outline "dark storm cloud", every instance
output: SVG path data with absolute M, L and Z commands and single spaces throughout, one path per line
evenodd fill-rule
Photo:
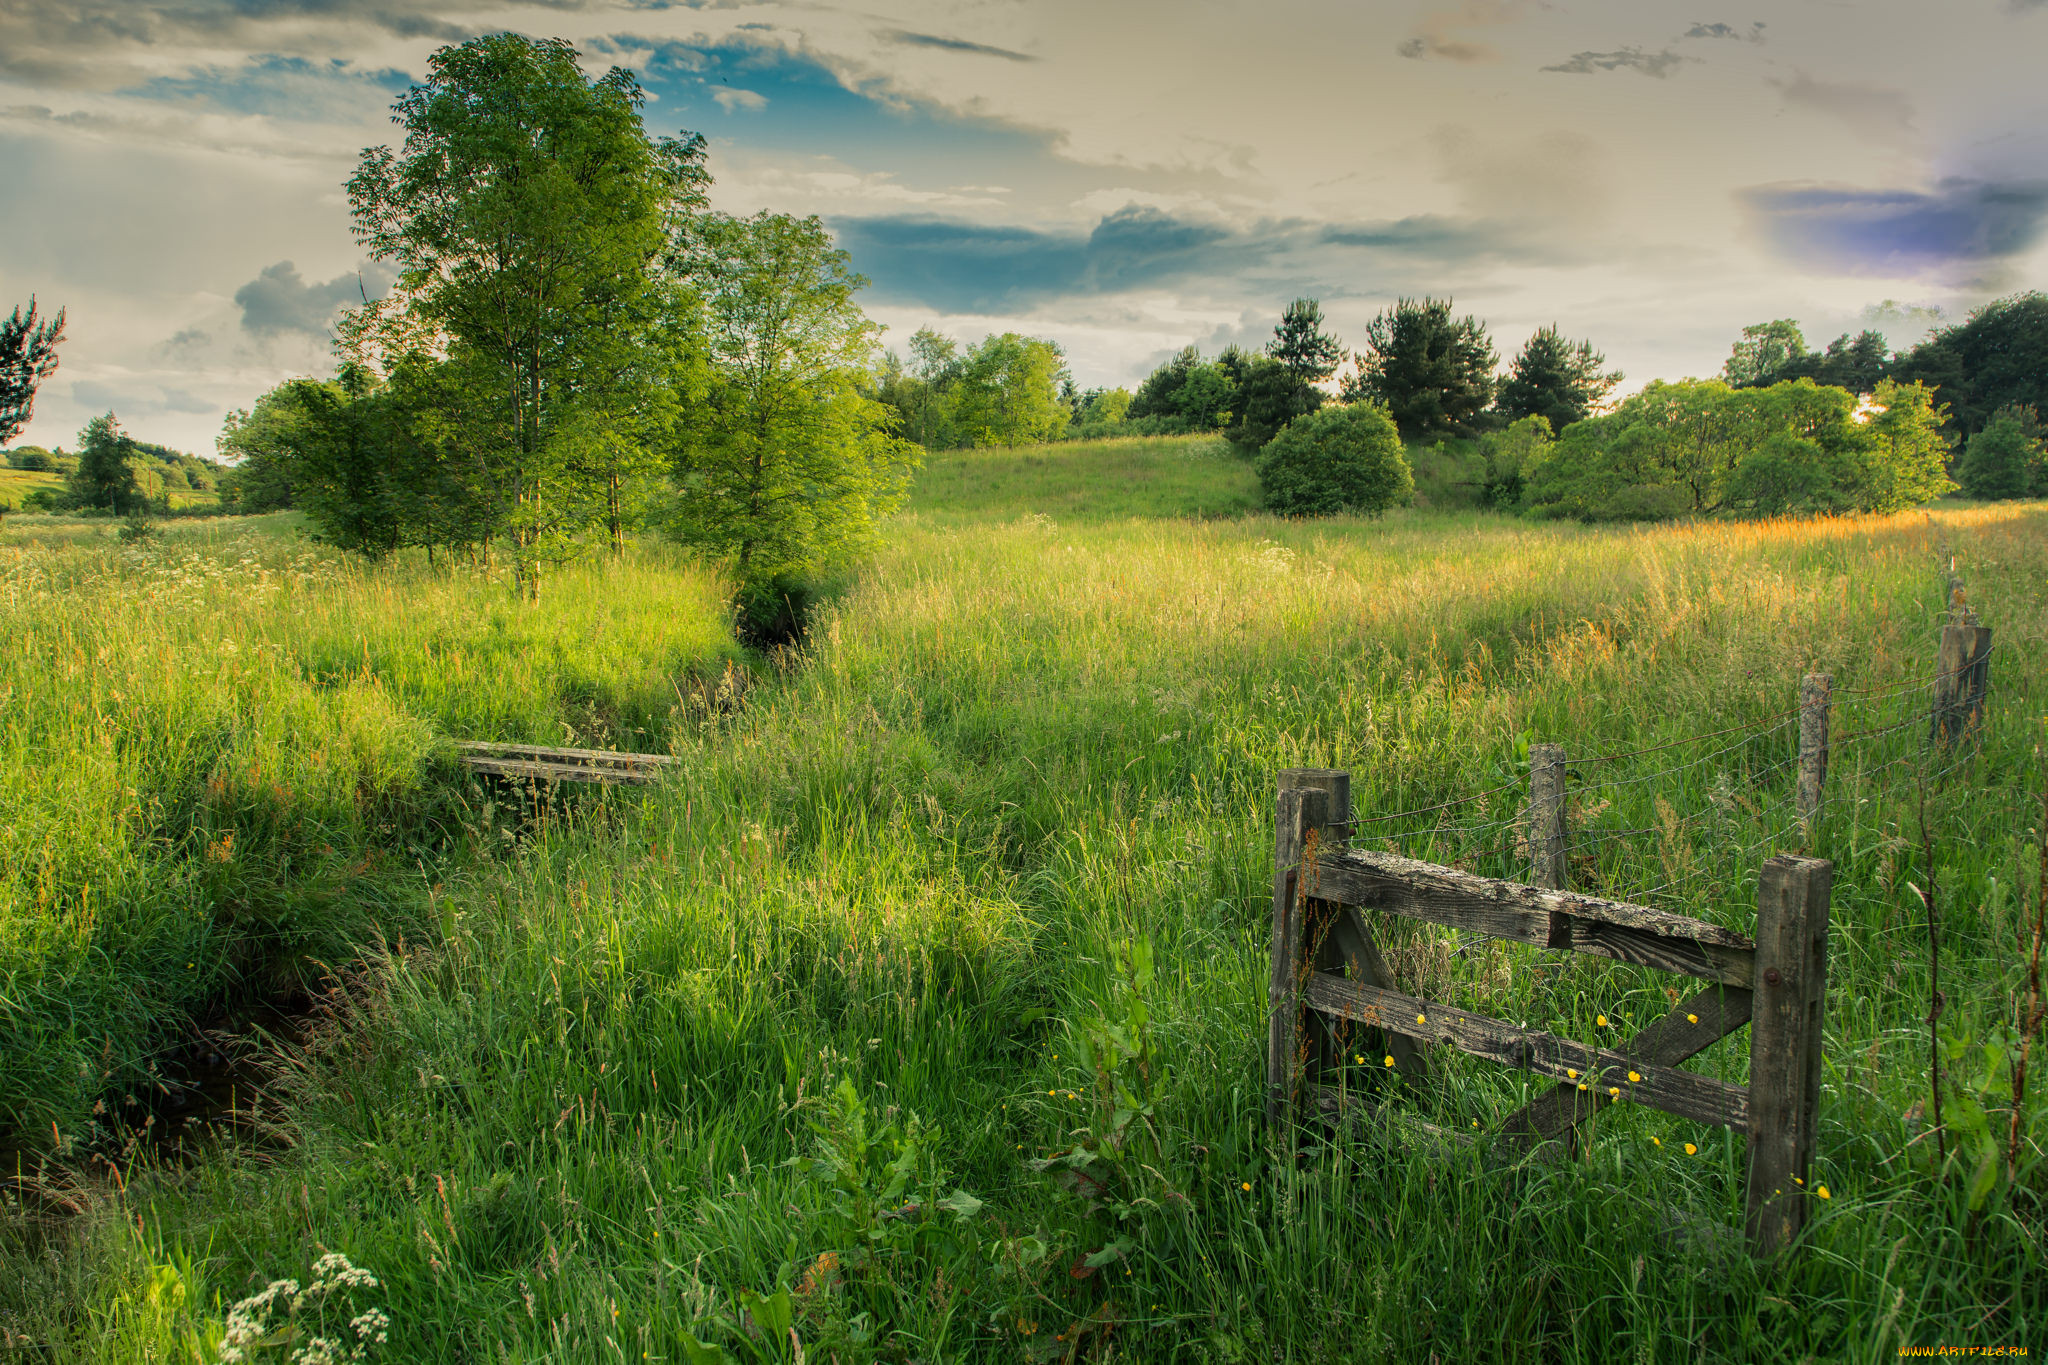
M 303 281 L 293 263 L 287 260 L 271 265 L 235 292 L 234 301 L 242 310 L 241 325 L 245 330 L 262 337 L 295 331 L 323 337 L 337 312 L 346 307 L 381 298 L 388 292 L 392 279 L 390 272 L 376 263 L 366 263 L 360 272 L 348 272 L 322 284 Z
M 1598 72 L 1631 69 L 1650 77 L 1665 78 L 1689 59 L 1667 50 L 1650 53 L 1636 47 L 1625 47 L 1611 52 L 1582 51 L 1557 64 L 1543 67 L 1541 71 L 1571 74 L 1594 74 Z
M 898 45 L 923 47 L 968 54 L 990 56 L 1016 62 L 1034 62 L 1040 59 L 1031 55 L 1003 48 L 959 39 L 897 29 L 883 31 L 878 36 Z
M 1065 296 L 1192 284 L 1229 289 L 1280 267 L 1337 279 L 1369 270 L 1376 259 L 1392 267 L 1497 260 L 1556 260 L 1557 254 L 1512 225 L 1422 217 L 1374 223 L 1321 225 L 1289 220 L 1236 229 L 1134 205 L 1104 217 L 1089 232 L 1064 232 L 912 216 L 845 218 L 832 223 L 840 245 L 848 249 L 884 300 L 920 303 L 947 312 L 985 312 L 1032 305 Z M 1333 284 L 1325 294 L 1344 292 Z
M 1941 182 L 1932 192 L 1865 190 L 1817 185 L 1766 185 L 1739 192 L 1763 237 L 1778 253 L 1803 266 L 1848 274 L 1904 274 L 1991 263 L 2024 253 L 2042 240 L 2048 224 L 2048 182 L 1996 183 L 1955 179 Z

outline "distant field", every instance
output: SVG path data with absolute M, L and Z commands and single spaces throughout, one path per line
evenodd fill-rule
M 18 509 L 27 495 L 40 488 L 63 488 L 65 481 L 63 474 L 52 472 L 0 468 L 0 504 Z M 168 499 L 172 508 L 179 510 L 218 506 L 218 496 L 212 491 L 187 488 L 171 488 Z
M 52 472 L 0 468 L 0 504 L 19 508 L 23 498 L 36 489 L 62 487 L 64 480 L 62 475 Z
M 1003 519 L 1038 513 L 1060 521 L 1106 521 L 1135 517 L 1229 517 L 1258 510 L 1258 482 L 1250 462 L 1234 454 L 1227 443 L 1213 436 L 1179 437 L 1141 437 L 1056 443 L 1015 449 L 998 448 L 933 452 L 928 457 L 908 503 L 910 510 L 940 521 Z

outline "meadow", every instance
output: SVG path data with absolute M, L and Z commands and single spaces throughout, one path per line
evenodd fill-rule
M 184 524 L 139 547 L 10 517 L 0 549 L 8 816 L 0 978 L 17 1179 L 0 1244 L 0 1332 L 64 1360 L 213 1361 L 236 1303 L 276 1280 L 320 1281 L 268 1358 L 370 1321 L 374 1360 L 1207 1360 L 1880 1360 L 1911 1344 L 2043 1345 L 2043 1102 L 2025 1112 L 2030 1157 L 1983 1185 L 1967 1144 L 1941 1168 L 1926 1123 L 1929 969 L 1916 885 L 1937 893 L 1950 1066 L 1983 1096 L 2015 997 L 2042 822 L 2040 643 L 2048 634 L 2048 507 L 1943 507 L 1890 519 L 1595 530 L 1433 510 L 1303 524 L 1241 514 L 1248 472 L 1186 441 L 937 456 L 881 551 L 821 614 L 800 656 L 743 657 L 729 644 L 716 581 L 654 544 L 562 576 L 535 611 L 470 569 L 351 562 L 300 540 L 288 519 Z M 1812 851 L 1837 861 L 1816 1218 L 1797 1253 L 1759 1267 L 1741 1250 L 1741 1138 L 1625 1104 L 1606 1111 L 1575 1161 L 1509 1165 L 1395 1136 L 1386 1121 L 1278 1147 L 1262 1124 L 1262 1078 L 1274 777 L 1290 765 L 1348 768 L 1359 814 L 1377 845 L 1511 876 L 1529 743 L 1562 739 L 1592 763 L 1573 796 L 1585 884 L 1744 927 L 1764 855 L 1790 848 L 1787 711 L 1809 670 L 1835 674 L 1842 748 Z M 265 1118 L 168 1154 L 99 1115 L 190 1020 L 239 997 L 297 993 L 311 1005 L 301 1035 L 268 1056 Z M 1388 923 L 1402 988 L 1592 1041 L 1667 1009 L 1666 978 Z M 661 788 L 534 797 L 464 779 L 449 752 L 461 736 L 655 749 L 683 760 Z M 1929 750 L 1918 718 L 1952 561 L 2001 642 L 1987 727 L 1958 755 Z M 1447 1058 L 1428 1090 L 1391 1085 L 1375 1056 L 1346 1079 L 1375 1103 L 1480 1135 L 1530 1092 L 1523 1075 Z M 1093 1184 L 1042 1164 L 1113 1132 Z M 1739 1082 L 1747 1059 L 1739 1037 L 1693 1065 Z M 377 1280 L 337 1288 L 336 1253 Z

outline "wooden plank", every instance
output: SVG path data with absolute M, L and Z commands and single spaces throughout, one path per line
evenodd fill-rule
M 458 741 L 457 747 L 468 753 L 482 756 L 521 757 L 565 764 L 582 763 L 640 766 L 664 766 L 680 763 L 680 759 L 674 756 L 621 751 L 602 751 L 479 741 Z
M 1750 1021 L 1752 992 L 1736 987 L 1710 986 L 1676 1006 L 1670 1013 L 1638 1032 L 1617 1050 L 1620 1054 L 1634 1061 L 1661 1067 L 1677 1067 Z M 1611 1101 L 1602 1088 L 1583 1090 L 1568 1080 L 1509 1116 L 1502 1125 L 1503 1134 L 1528 1149 L 1570 1135 L 1575 1127 Z
M 1353 850 L 1320 856 L 1301 871 L 1306 894 L 1540 946 L 1553 946 L 1553 916 L 1562 917 L 1572 950 L 1747 988 L 1753 979 L 1753 943 L 1740 933 L 1687 917 L 1616 901 L 1485 878 L 1392 854 Z
M 1431 1038 L 1471 1054 L 1563 1081 L 1618 1090 L 1621 1097 L 1694 1120 L 1740 1128 L 1749 1123 L 1748 1093 L 1743 1087 L 1634 1059 L 1621 1052 L 1594 1047 L 1361 983 L 1320 973 L 1310 976 L 1305 995 L 1314 1009 L 1379 1027 L 1426 1030 Z M 1639 1079 L 1627 1079 L 1633 1070 Z
M 1322 822 L 1302 831 L 1303 845 L 1296 858 L 1310 847 L 1341 846 L 1351 806 L 1349 773 L 1341 770 L 1301 768 L 1284 770 L 1278 777 L 1278 790 L 1317 790 L 1325 795 Z M 1340 910 L 1329 902 L 1311 899 L 1298 907 L 1306 970 L 1341 970 L 1346 963 L 1333 932 Z M 1341 1063 L 1336 1041 L 1326 1020 L 1310 1012 L 1303 1012 L 1297 1062 L 1305 1077 L 1310 1079 Z
M 1751 1032 L 1749 1133 L 1746 1226 L 1753 1253 L 1764 1258 L 1791 1244 L 1803 1226 L 1808 1210 L 1808 1180 L 1816 1138 L 1832 864 L 1823 860 L 1782 856 L 1765 861 L 1760 882 L 1757 955 L 1758 975 Z
M 559 782 L 643 785 L 659 781 L 659 774 L 655 771 L 548 763 L 525 759 L 502 759 L 479 755 L 465 755 L 460 762 L 472 771 L 511 778 L 522 778 Z
M 1276 798 L 1274 879 L 1267 1060 L 1267 1118 L 1276 1127 L 1292 1118 L 1302 1038 L 1299 983 L 1306 967 L 1303 957 L 1303 898 L 1299 893 L 1297 869 L 1307 831 L 1327 823 L 1328 794 L 1318 789 L 1289 788 L 1284 780 Z

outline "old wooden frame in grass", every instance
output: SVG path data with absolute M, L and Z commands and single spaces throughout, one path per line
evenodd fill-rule
M 462 766 L 473 772 L 495 776 L 553 782 L 644 785 L 654 783 L 679 760 L 669 756 L 615 751 L 604 751 L 463 740 L 459 745 Z
M 1320 1072 L 1336 1062 L 1334 1020 L 1379 1030 L 1397 1070 L 1413 1082 L 1427 1076 L 1422 1046 L 1436 1043 L 1553 1078 L 1560 1084 L 1506 1119 L 1502 1136 L 1521 1147 L 1565 1139 L 1603 1104 L 1623 1099 L 1748 1133 L 1747 1231 L 1753 1251 L 1766 1256 L 1792 1241 L 1804 1223 L 1818 1100 L 1831 862 L 1780 855 L 1763 863 L 1755 938 L 1684 916 L 1551 888 L 1495 880 L 1388 854 L 1347 850 L 1341 833 L 1351 825 L 1349 774 L 1336 770 L 1294 769 L 1281 774 L 1276 806 L 1272 963 L 1267 1064 L 1269 1121 L 1291 1126 Z M 1630 962 L 1705 980 L 1710 985 L 1616 1048 L 1598 1048 L 1398 992 L 1360 908 L 1368 908 L 1538 946 Z M 1740 1086 L 1678 1070 L 1680 1064 L 1747 1023 L 1751 1026 L 1750 1083 Z

